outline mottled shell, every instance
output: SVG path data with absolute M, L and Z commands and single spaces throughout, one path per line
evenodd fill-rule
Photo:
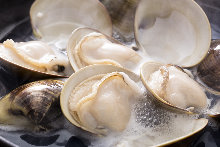
M 115 1 L 109 0 L 100 0 L 105 6 L 107 9 L 110 15 L 114 26 L 116 30 L 120 37 L 123 41 L 131 41 L 132 38 L 133 40 L 134 24 L 134 17 L 136 8 L 138 4 L 139 0 L 119 0 Z
M 59 116 L 61 115 L 61 112 L 59 106 L 59 98 L 64 82 L 59 80 L 41 80 L 43 81 L 38 81 L 23 85 L 17 88 L 8 94 L 0 100 L 1 109 L 0 116 L 0 122 L 4 124 L 15 125 L 19 124 L 22 125 L 22 123 L 31 122 L 35 124 L 46 124 L 53 121 Z
M 209 87 L 219 92 L 220 92 L 220 57 L 220 40 L 213 40 L 211 44 L 211 46 L 209 52 L 207 56 L 201 63 L 198 67 L 197 72 L 199 73 L 197 73 L 200 79 Z

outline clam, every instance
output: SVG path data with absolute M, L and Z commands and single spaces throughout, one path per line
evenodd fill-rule
M 48 42 L 53 42 L 57 47 L 62 49 L 66 47 L 66 44 L 69 36 L 73 30 L 81 26 L 88 26 L 97 29 L 106 34 L 111 35 L 112 33 L 112 25 L 110 17 L 107 11 L 103 5 L 97 0 L 64 0 L 66 1 L 60 0 L 36 0 L 32 5 L 30 10 L 30 14 L 31 22 L 34 34 L 39 37 Z
M 3 66 L 6 66 L 7 70 L 8 68 L 14 72 L 22 72 L 27 76 L 31 73 L 36 75 L 37 74 L 42 77 L 46 77 L 53 76 L 53 77 L 60 76 L 70 76 L 73 72 L 72 68 L 65 54 L 49 46 L 45 43 L 41 41 L 18 42 L 16 42 L 12 41 L 14 40 L 7 40 L 2 43 L 4 44 L 0 44 L 0 51 L 1 49 L 0 55 L 1 61 Z
M 197 72 L 198 76 L 202 82 L 207 86 L 205 87 L 209 87 L 209 89 L 213 89 L 210 91 L 217 91 L 215 92 L 219 94 L 220 92 L 220 66 L 219 68 L 220 60 L 220 40 L 213 40 L 211 44 L 211 46 L 209 52 L 207 56 L 201 63 L 198 67 Z
M 210 45 L 211 37 L 211 31 L 209 22 L 206 15 L 200 7 L 195 1 L 189 0 L 140 0 L 136 10 L 134 27 L 135 29 L 135 37 L 138 47 L 142 50 L 154 60 L 161 63 L 178 65 L 184 67 L 191 67 L 198 64 L 206 55 L 208 51 Z
M 47 125 L 61 115 L 61 112 L 59 108 L 59 98 L 61 90 L 63 86 L 64 82 L 59 80 L 40 80 L 42 81 L 37 81 L 23 85 L 15 89 L 5 96 L 0 100 L 0 123 L 3 124 L 7 125 L 24 126 L 28 126 L 32 124 L 37 125 Z
M 208 103 L 206 95 L 204 91 L 200 85 L 186 74 L 186 73 L 172 65 L 168 65 L 154 62 L 146 62 L 141 68 L 141 77 L 142 81 L 146 87 L 159 101 L 164 103 L 174 108 L 178 108 L 178 109 L 190 112 L 196 112 L 201 111 L 206 109 L 208 105 Z
M 125 46 L 120 43 L 112 38 L 105 35 L 96 30 L 88 28 L 79 28 L 75 30 L 74 31 L 69 40 L 67 48 L 67 53 L 71 64 L 74 70 L 76 71 L 83 67 L 94 64 L 109 64 L 127 68 L 131 70 L 133 70 L 138 67 L 142 59 L 142 57 L 133 50 L 132 49 Z
M 62 111 L 66 117 L 72 124 L 95 134 L 101 135 L 105 135 L 111 132 L 120 132 L 124 130 L 130 118 L 131 112 L 131 108 L 133 103 L 142 93 L 138 86 L 136 82 L 140 81 L 139 77 L 135 74 L 125 69 L 116 66 L 110 65 L 92 65 L 84 68 L 75 73 L 67 80 L 61 93 L 61 97 L 60 102 Z

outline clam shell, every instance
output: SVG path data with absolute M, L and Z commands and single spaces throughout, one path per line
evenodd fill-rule
M 193 121 L 195 122 L 191 122 L 195 124 L 193 130 L 192 128 L 191 133 L 187 134 L 188 135 L 182 136 L 180 137 L 166 142 L 158 145 L 156 146 L 165 146 L 170 145 L 177 142 L 181 141 L 187 138 L 199 133 L 199 132 L 205 128 L 208 123 L 208 120 L 204 118 L 200 118 L 202 119 L 197 119 Z
M 111 17 L 114 27 L 114 28 L 120 36 L 124 41 L 132 41 L 133 37 L 134 27 L 134 17 L 136 8 L 138 4 L 139 0 L 119 0 L 115 1 L 109 0 L 102 0 L 100 1 L 104 4 L 108 11 Z
M 208 123 L 208 120 L 204 118 L 200 118 L 202 119 L 197 119 L 192 122 L 193 123 L 195 124 L 191 131 L 192 132 L 184 136 L 182 136 L 178 138 L 162 143 L 156 146 L 165 146 L 170 145 L 177 142 L 181 141 L 187 138 L 197 134 L 202 130 L 205 128 Z
M 68 42 L 67 49 L 67 54 L 70 62 L 72 66 L 75 71 L 77 71 L 84 65 L 78 65 L 78 62 L 82 63 L 85 61 L 82 59 L 86 59 L 88 60 L 87 56 L 83 58 L 76 53 L 76 48 L 77 46 L 84 37 L 91 34 L 92 33 L 99 33 L 99 35 L 103 35 L 106 39 L 112 43 L 114 43 L 114 47 L 113 52 L 115 52 L 115 45 L 117 45 L 117 49 L 121 49 L 122 48 L 123 53 L 119 55 L 120 54 L 115 55 L 118 57 L 119 56 L 123 58 L 123 64 L 121 60 L 115 60 L 115 58 L 111 56 L 115 56 L 111 54 L 110 55 L 109 50 L 112 48 L 108 47 L 103 48 L 101 47 L 105 45 L 101 45 L 100 49 L 97 52 L 97 54 L 101 54 L 98 52 L 102 52 L 100 51 L 102 48 L 103 50 L 101 51 L 105 53 L 105 58 L 101 60 L 102 59 L 98 59 L 96 60 L 101 61 L 100 63 L 96 62 L 94 63 L 88 62 L 89 65 L 94 64 L 111 64 L 119 66 L 125 65 L 125 69 L 126 68 L 130 69 L 138 67 L 138 65 L 142 59 L 143 58 L 134 51 L 132 49 L 125 46 L 118 41 L 113 38 L 101 33 L 97 30 L 89 28 L 83 27 L 84 28 L 79 28 L 74 30 L 72 33 Z M 76 57 L 79 58 L 80 61 L 77 61 Z M 128 50 L 125 54 L 125 51 L 124 50 Z M 82 41 L 86 42 L 85 41 L 87 38 Z M 100 37 L 99 37 L 99 38 L 103 39 Z M 104 42 L 104 43 L 108 44 L 105 42 Z M 96 54 L 94 53 L 93 53 L 94 55 Z M 126 59 L 126 60 L 124 59 L 125 57 Z M 93 51 L 94 52 L 97 50 Z M 135 65 L 136 63 L 136 67 Z
M 74 125 L 83 129 L 91 132 L 91 130 L 89 130 L 83 126 L 70 114 L 69 109 L 69 96 L 70 96 L 73 89 L 79 84 L 83 81 L 93 76 L 97 75 L 110 73 L 115 72 L 123 72 L 129 76 L 134 82 L 136 82 L 140 81 L 140 79 L 137 75 L 130 71 L 126 69 L 115 66 L 109 65 L 92 65 L 81 69 L 77 72 L 72 75 L 65 83 L 64 87 L 61 93 L 60 101 L 61 109 L 65 117 Z M 97 132 L 92 132 L 95 133 Z
M 220 60 L 220 40 L 213 40 L 211 44 L 209 52 L 207 56 L 199 65 L 197 71 L 198 76 L 206 85 L 205 87 L 207 88 L 208 87 L 212 93 L 218 93 L 216 94 L 220 95 L 220 66 L 219 68 Z
M 19 51 L 15 52 L 2 44 L 0 44 L 0 47 L 2 51 L 0 55 L 0 65 L 4 68 L 9 72 L 16 74 L 17 78 L 23 80 L 23 81 L 28 80 L 32 81 L 42 79 L 60 77 L 66 77 L 70 76 L 73 72 L 73 70 L 68 60 L 64 62 L 62 59 L 61 64 L 57 59 L 57 63 L 53 64 L 53 63 L 50 65 L 51 62 L 46 62 L 42 63 L 42 69 L 41 68 L 41 62 L 37 54 L 39 54 L 38 53 L 31 53 L 33 47 L 33 51 L 34 52 L 36 52 L 36 48 L 41 51 L 39 48 L 39 45 L 42 44 L 42 48 L 48 49 L 48 52 L 46 52 L 43 56 L 45 55 L 50 56 L 50 49 L 54 50 L 51 48 L 47 48 L 44 45 L 46 45 L 45 43 L 38 41 L 30 41 L 28 42 L 21 42 L 17 43 L 17 42 L 14 44 L 23 44 L 19 46 L 23 46 L 27 51 L 24 55 L 20 53 L 22 51 Z M 57 71 L 47 71 L 48 69 L 44 71 L 39 71 L 40 68 L 41 70 L 45 68 L 47 68 L 43 66 L 55 66 L 53 65 L 57 65 Z M 53 53 L 56 53 L 54 57 L 57 58 L 59 51 L 57 51 Z M 62 52 L 61 59 L 65 56 Z M 36 56 L 36 59 L 31 57 L 32 55 Z M 35 61 L 32 64 L 32 60 Z M 36 47 L 34 46 L 34 48 L 33 45 L 37 45 Z M 9 41 L 13 41 L 11 40 L 6 40 Z M 44 64 L 48 64 L 49 65 L 44 65 Z M 36 63 L 37 61 L 37 65 L 35 65 Z M 15 49 L 17 48 L 16 46 Z
M 0 100 L 1 109 L 0 118 L 0 123 L 10 125 L 23 126 L 31 124 L 31 123 L 37 125 L 46 125 L 51 122 L 55 120 L 57 117 L 61 115 L 61 112 L 59 108 L 59 98 L 64 82 L 59 80 L 40 80 L 42 81 L 37 81 L 23 85 L 15 89 L 5 96 Z
M 155 139 L 156 140 L 160 137 L 152 137 L 152 139 L 151 141 L 151 137 L 148 133 L 146 136 L 149 136 L 145 138 L 144 134 L 138 137 L 135 135 L 129 138 L 124 139 L 120 140 L 119 144 L 117 144 L 117 147 L 122 147 L 127 146 L 125 147 L 142 146 L 153 146 L 155 147 L 167 146 L 169 145 L 173 146 L 175 145 L 170 145 L 177 142 L 183 141 L 184 143 L 184 140 L 199 133 L 202 129 L 204 129 L 207 124 L 208 124 L 208 120 L 203 118 L 199 119 L 191 120 L 191 124 L 187 124 L 190 126 L 194 126 L 193 127 L 189 129 L 191 130 L 186 129 L 188 130 L 186 134 L 179 137 L 173 138 L 175 139 L 170 139 L 166 141 L 162 141 L 161 143 L 155 143 Z M 184 124 L 183 128 L 188 125 L 186 124 L 188 123 Z M 179 145 L 178 143 L 176 146 Z M 164 135 L 159 135 L 162 136 Z
M 13 63 L 9 61 L 7 61 L 7 60 L 0 57 L 0 66 L 6 70 L 8 72 L 13 74 L 18 79 L 19 83 L 22 82 L 27 81 L 31 82 L 37 80 L 51 78 L 64 78 L 65 76 L 58 75 L 46 73 L 41 72 L 36 70 L 21 66 L 15 63 Z
M 179 106 L 172 104 L 163 98 L 156 92 L 153 90 L 148 81 L 149 80 L 151 75 L 155 72 L 159 70 L 160 67 L 164 65 L 165 64 L 154 62 L 147 62 L 142 65 L 140 74 L 141 78 L 142 81 L 145 86 L 154 96 L 158 101 L 163 103 L 167 105 L 171 108 L 173 108 L 177 110 L 183 111 L 187 113 L 195 113 L 192 110 L 183 108 L 184 105 Z M 190 103 L 193 107 L 199 107 L 203 106 L 204 107 L 205 103 L 207 103 L 207 98 L 202 88 L 200 88 L 199 84 L 198 84 L 194 81 L 195 82 L 190 84 L 196 84 L 198 90 L 199 87 L 200 92 L 202 91 L 203 93 L 204 94 L 200 95 L 203 99 L 201 99 L 202 104 L 197 106 L 195 105 L 196 103 L 192 101 L 188 103 Z M 187 106 L 189 107 L 189 105 L 188 104 L 184 104 Z M 162 77 L 165 78 L 166 81 L 166 77 Z M 169 80 L 169 75 L 168 78 Z M 185 92 L 187 92 L 186 90 Z M 173 101 L 172 103 L 174 103 Z M 192 87 L 191 88 L 192 90 Z M 166 93 L 165 94 L 166 96 Z M 193 106 L 194 105 L 196 106 Z
M 112 25 L 110 17 L 107 11 L 103 5 L 97 0 L 64 0 L 66 1 L 60 0 L 36 0 L 32 5 L 30 11 L 31 22 L 33 30 L 35 35 L 41 37 L 49 37 L 48 40 L 53 40 L 60 35 L 67 37 L 70 35 L 73 30 L 81 26 L 89 26 L 97 29 L 109 35 L 113 34 L 112 33 Z
M 141 0 L 136 10 L 134 28 L 135 26 L 135 37 L 138 47 L 144 51 L 148 55 L 156 61 L 168 64 L 173 64 L 178 65 L 184 67 L 191 67 L 196 65 L 201 62 L 206 55 L 208 51 L 210 45 L 211 37 L 211 30 L 209 22 L 207 17 L 203 11 L 200 7 L 195 1 L 189 0 Z

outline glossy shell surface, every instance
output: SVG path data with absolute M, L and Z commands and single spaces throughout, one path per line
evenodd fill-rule
M 211 31 L 209 22 L 206 15 L 200 7 L 195 1 L 189 0 L 141 0 L 136 10 L 134 27 L 135 29 L 135 36 L 136 42 L 139 48 L 144 51 L 147 55 L 155 61 L 164 63 L 169 64 L 173 64 L 178 65 L 184 67 L 191 67 L 199 64 L 206 55 L 208 51 L 211 40 Z

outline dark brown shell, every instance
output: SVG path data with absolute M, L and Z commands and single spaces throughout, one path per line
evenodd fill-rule
M 23 117 L 27 118 L 32 122 L 35 124 L 45 124 L 55 120 L 54 119 L 61 115 L 61 111 L 59 101 L 60 94 L 63 86 L 64 82 L 57 80 L 41 80 L 43 81 L 38 81 L 27 84 L 24 85 L 17 88 L 11 92 L 2 99 L 1 98 L 0 104 L 4 99 L 6 100 L 10 103 L 10 107 L 6 107 L 8 114 L 14 117 Z
M 134 21 L 133 21 L 136 8 L 139 1 L 140 0 L 116 0 L 118 1 L 110 0 L 100 0 L 105 6 L 107 9 L 111 17 L 113 23 L 116 28 L 115 28 L 118 33 L 124 37 L 126 37 L 122 39 L 128 40 L 132 33 L 133 33 L 133 29 Z
M 214 40 L 211 42 L 211 46 L 209 52 L 207 56 L 201 63 L 198 67 L 198 75 L 199 77 L 206 85 L 215 90 L 220 91 L 220 48 L 217 49 L 217 46 L 220 45 L 220 40 Z

